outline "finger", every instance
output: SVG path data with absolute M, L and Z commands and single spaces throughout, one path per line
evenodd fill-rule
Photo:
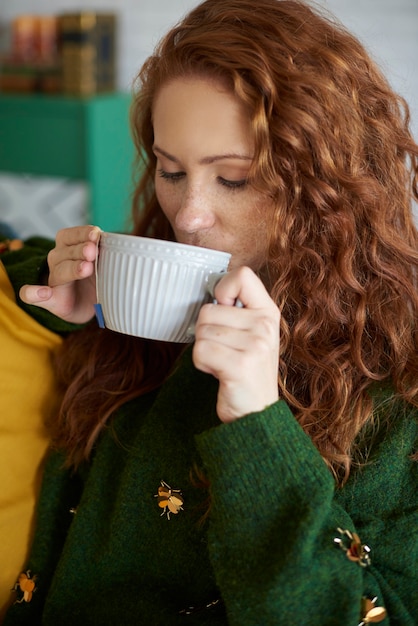
M 22 301 L 28 304 L 37 306 L 59 316 L 64 319 L 67 313 L 67 308 L 60 300 L 55 297 L 55 293 L 52 288 L 43 286 L 25 285 L 21 287 L 19 294 Z
M 239 328 L 228 325 L 206 325 L 202 324 L 197 326 L 195 337 L 196 342 L 205 340 L 223 344 L 228 347 L 238 351 L 252 351 L 261 354 L 273 351 L 276 352 L 279 344 L 279 335 L 277 327 L 275 327 L 269 318 L 260 319 L 255 321 L 256 328 Z
M 54 287 L 72 282 L 76 280 L 80 280 L 91 277 L 94 272 L 94 262 L 87 261 L 83 260 L 83 261 L 64 260 L 58 263 L 52 262 L 50 256 L 48 256 L 48 262 L 50 269 L 50 275 L 49 273 L 48 283 L 50 287 Z
M 225 274 L 215 286 L 214 292 L 217 302 L 229 306 L 234 306 L 238 299 L 245 308 L 258 309 L 268 306 L 274 305 L 262 282 L 249 267 L 241 267 Z
M 216 353 L 219 345 L 223 349 L 231 350 L 230 354 L 236 353 L 249 354 L 257 352 L 257 359 L 265 352 L 271 352 L 274 347 L 265 339 L 261 336 L 255 335 L 246 330 L 238 329 L 227 326 L 213 325 L 199 326 L 196 331 L 195 344 L 197 347 L 196 354 L 200 354 L 199 363 L 211 363 L 211 369 L 217 362 L 218 357 Z M 221 368 L 234 369 L 231 365 L 231 360 L 227 365 L 220 360 L 219 364 Z
M 99 239 L 101 230 L 96 227 L 74 227 L 76 228 L 64 229 L 57 233 L 56 243 L 55 247 L 51 250 L 48 257 L 48 261 L 51 267 L 58 265 L 61 261 L 72 260 L 86 260 L 92 262 L 96 259 Z
M 100 237 L 102 231 L 99 227 L 92 225 L 88 225 L 84 226 L 78 226 L 62 229 L 56 234 L 56 242 L 57 246 L 71 246 L 90 241 L 94 243 L 97 243 Z
M 208 303 L 201 307 L 196 324 L 196 332 L 204 327 L 208 328 L 213 326 L 215 332 L 217 327 L 233 328 L 251 331 L 257 324 L 257 317 L 254 316 L 254 309 L 247 309 L 215 303 Z M 257 315 L 262 315 L 261 311 L 257 310 Z
M 234 350 L 221 343 L 203 340 L 194 344 L 193 351 L 193 362 L 198 369 L 215 377 L 220 383 L 218 395 L 218 402 L 224 405 L 235 406 L 234 413 L 236 417 L 255 410 L 260 410 L 276 401 L 278 397 L 277 377 L 278 359 L 277 353 L 264 344 L 265 352 L 258 350 L 255 356 L 252 350 Z M 218 416 L 223 419 L 222 415 Z
M 48 254 L 49 277 L 48 284 L 53 287 L 91 276 L 94 271 L 94 263 L 97 257 L 98 243 L 101 231 L 98 227 L 93 226 L 77 227 L 62 230 L 57 233 L 56 246 Z
M 92 302 L 86 302 L 81 306 L 75 307 L 75 293 L 71 284 L 54 288 L 42 286 L 26 285 L 22 286 L 19 294 L 23 302 L 45 309 L 64 320 L 74 323 L 84 323 L 90 320 L 94 314 L 94 307 Z
M 264 307 L 257 309 L 245 307 L 241 308 L 216 303 L 209 303 L 202 306 L 200 310 L 196 324 L 195 330 L 197 339 L 204 333 L 223 333 L 227 332 L 227 328 L 232 329 L 234 328 L 253 333 L 256 335 L 265 335 L 269 340 L 275 343 L 279 333 L 280 317 L 280 311 L 276 304 L 267 296 Z M 262 292 L 259 299 L 262 300 L 263 294 Z M 224 327 L 222 331 L 217 327 Z
M 25 285 L 20 288 L 19 292 L 19 296 L 24 303 L 34 305 L 39 305 L 49 301 L 52 295 L 52 290 L 49 286 L 31 285 Z
M 229 326 L 200 324 L 196 327 L 195 344 L 195 365 L 200 369 L 209 366 L 211 370 L 220 368 L 233 373 L 235 368 L 231 365 L 231 357 L 225 361 L 219 357 L 219 350 L 228 349 L 230 357 L 240 352 L 240 367 L 243 363 L 242 354 L 247 354 L 253 363 L 264 361 L 277 366 L 278 359 L 279 339 L 278 329 L 269 317 L 256 319 L 254 328 L 249 330 Z
M 196 368 L 201 371 L 210 374 L 219 380 L 229 378 L 229 368 L 236 372 L 234 365 L 239 365 L 242 354 L 240 350 L 234 350 L 220 342 L 202 338 L 193 345 L 193 362 Z M 233 363 L 235 358 L 238 363 Z

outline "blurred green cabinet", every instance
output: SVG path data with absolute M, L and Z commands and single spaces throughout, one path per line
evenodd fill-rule
M 132 169 L 134 150 L 129 128 L 129 117 L 130 95 L 121 93 L 116 93 L 84 98 L 42 95 L 22 95 L 0 94 L 0 171 L 6 173 L 35 175 L 83 180 L 88 183 L 89 201 L 89 221 L 99 226 L 104 230 L 125 230 L 129 214 L 132 185 Z

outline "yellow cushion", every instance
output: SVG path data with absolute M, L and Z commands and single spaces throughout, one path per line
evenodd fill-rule
M 48 445 L 48 439 L 44 424 L 45 419 L 55 410 L 57 398 L 54 388 L 54 372 L 51 359 L 53 352 L 61 344 L 61 338 L 43 327 L 35 321 L 16 304 L 14 293 L 3 264 L 0 261 L 0 351 L 1 361 L 0 384 L 0 599 L 0 621 L 7 605 L 17 597 L 10 591 L 24 567 L 28 552 L 34 518 L 34 509 L 39 489 L 42 462 Z

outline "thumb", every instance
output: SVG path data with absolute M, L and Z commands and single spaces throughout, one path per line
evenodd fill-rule
M 64 320 L 71 321 L 70 319 L 73 309 L 74 302 L 71 290 L 67 289 L 62 286 L 53 288 L 48 286 L 32 285 L 23 285 L 20 290 L 19 295 L 22 301 L 29 305 L 33 305 L 46 310 Z
M 20 299 L 27 304 L 39 306 L 44 308 L 48 308 L 48 302 L 52 299 L 53 292 L 52 288 L 47 286 L 41 285 L 24 285 L 20 288 L 19 295 Z

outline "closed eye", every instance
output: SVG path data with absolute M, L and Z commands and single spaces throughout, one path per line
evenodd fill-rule
M 233 189 L 237 189 L 242 188 L 246 186 L 248 182 L 248 179 L 246 178 L 235 181 L 226 179 L 221 177 L 218 177 L 218 182 L 222 185 L 228 188 Z
M 245 187 L 248 183 L 248 179 L 244 178 L 239 180 L 231 180 L 218 176 L 216 181 L 221 185 L 232 190 L 236 190 Z M 175 183 L 183 179 L 186 173 L 182 171 L 174 172 L 168 172 L 161 168 L 157 170 L 159 177 L 172 183 Z
M 175 183 L 180 180 L 185 176 L 185 172 L 180 171 L 178 172 L 168 172 L 162 169 L 158 169 L 157 173 L 160 177 L 173 183 Z

